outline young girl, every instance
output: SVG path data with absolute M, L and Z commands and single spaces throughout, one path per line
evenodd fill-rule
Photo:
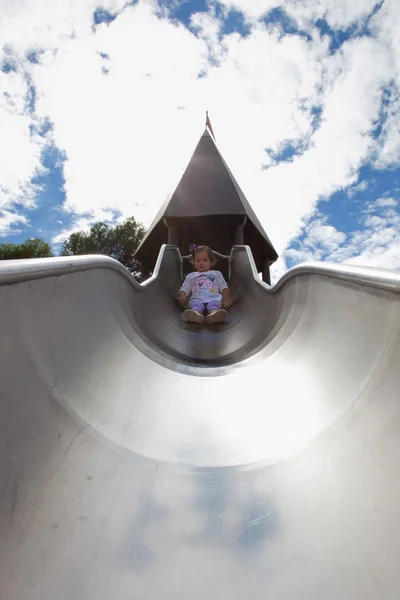
M 227 309 L 231 307 L 230 294 L 227 283 L 222 275 L 219 271 L 209 270 L 214 266 L 216 262 L 213 252 L 208 246 L 192 246 L 192 256 L 191 261 L 197 271 L 188 274 L 178 294 L 178 299 L 182 305 L 186 305 L 190 294 L 189 309 L 185 310 L 184 316 L 187 321 L 201 323 L 205 321 L 209 323 L 223 322 L 227 315 Z

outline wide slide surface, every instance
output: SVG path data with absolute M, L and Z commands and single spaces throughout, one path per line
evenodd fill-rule
M 191 599 L 319 600 L 396 599 L 400 585 L 400 534 L 396 526 L 400 494 L 398 459 L 400 448 L 400 274 L 393 271 L 311 263 L 291 270 L 272 289 L 259 281 L 249 248 L 237 245 L 230 257 L 230 285 L 234 304 L 224 325 L 186 325 L 175 297 L 182 278 L 182 261 L 176 247 L 163 246 L 152 278 L 140 287 L 120 264 L 105 257 L 82 257 L 4 262 L 0 264 L 0 594 L 1 600 L 162 600 Z

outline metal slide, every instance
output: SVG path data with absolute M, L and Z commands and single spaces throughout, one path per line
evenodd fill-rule
M 399 272 L 337 265 L 311 264 L 294 268 L 272 289 L 259 281 L 249 248 L 241 245 L 232 250 L 230 283 L 234 304 L 224 325 L 202 326 L 185 324 L 175 297 L 181 281 L 181 258 L 176 248 L 163 246 L 153 278 L 140 287 L 120 264 L 105 257 L 83 257 L 3 262 L 0 271 L 0 600 L 335 600 L 397 600 L 400 587 L 400 532 L 397 526 L 400 502 L 400 276 Z

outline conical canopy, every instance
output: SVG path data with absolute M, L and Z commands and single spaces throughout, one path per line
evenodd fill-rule
M 214 142 L 206 128 L 178 185 L 171 197 L 167 199 L 149 228 L 136 253 L 136 258 L 144 264 L 144 270 L 151 269 L 155 262 L 161 245 L 168 240 L 168 225 L 174 232 L 174 243 L 179 247 L 182 254 L 187 254 L 189 243 L 208 245 L 220 253 L 229 254 L 232 246 L 236 243 L 244 243 L 251 247 L 256 263 L 273 263 L 278 256 L 261 224 L 218 150 Z M 244 223 L 244 217 L 248 217 L 243 232 L 244 238 L 239 242 L 237 236 L 238 228 Z

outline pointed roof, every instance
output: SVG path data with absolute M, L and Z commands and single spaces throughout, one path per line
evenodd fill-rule
M 238 215 L 247 216 L 264 240 L 269 248 L 267 253 L 274 261 L 278 256 L 261 224 L 241 189 L 217 148 L 206 126 L 206 128 L 201 137 L 186 169 L 174 192 L 164 203 L 158 212 L 137 250 L 137 254 L 141 255 L 147 240 L 158 223 L 164 218 L 187 218 L 223 215 Z

